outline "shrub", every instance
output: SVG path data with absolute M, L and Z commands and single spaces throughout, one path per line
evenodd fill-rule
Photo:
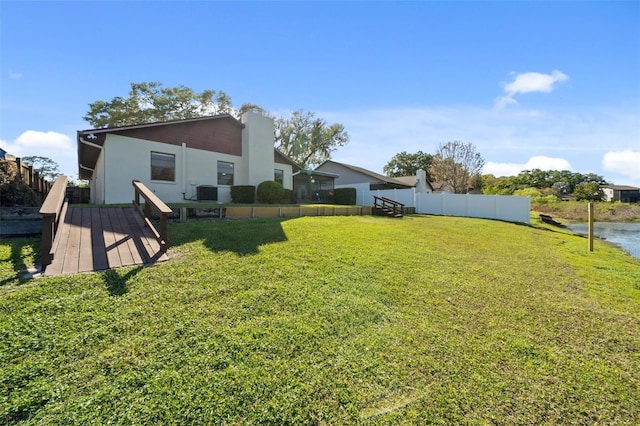
M 231 187 L 231 194 L 232 202 L 235 203 L 251 204 L 255 202 L 255 194 L 256 190 L 255 186 L 251 185 L 239 185 Z
M 284 189 L 282 185 L 274 181 L 264 181 L 258 185 L 257 190 L 257 196 L 258 202 L 263 203 L 274 204 L 280 202 L 284 196 Z
M 294 201 L 293 196 L 293 190 L 289 189 L 284 189 L 284 195 L 282 200 L 282 204 L 293 204 Z
M 36 207 L 41 205 L 41 197 L 31 188 L 24 182 L 19 174 L 15 162 L 3 161 L 0 164 L 0 205 L 5 207 L 14 206 Z
M 343 205 L 356 205 L 356 188 L 336 188 L 335 191 L 335 200 L 336 204 Z

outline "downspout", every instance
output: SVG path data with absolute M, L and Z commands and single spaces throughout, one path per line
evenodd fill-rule
M 182 190 L 183 200 L 187 200 L 186 196 L 187 188 L 187 150 L 186 143 L 182 143 L 181 145 L 182 169 Z

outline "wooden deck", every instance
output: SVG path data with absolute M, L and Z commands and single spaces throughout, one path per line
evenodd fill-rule
M 149 264 L 168 259 L 167 255 L 160 250 L 160 246 L 150 229 L 146 227 L 144 221 L 133 208 L 83 208 L 68 208 L 63 223 L 61 222 L 58 229 L 59 237 L 53 261 L 44 270 L 44 276 L 52 276 L 91 271 L 98 271 L 125 266 Z

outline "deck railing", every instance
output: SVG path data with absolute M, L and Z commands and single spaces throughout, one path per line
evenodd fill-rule
M 134 189 L 134 198 L 133 203 L 137 210 L 142 216 L 146 224 L 153 233 L 160 246 L 160 250 L 165 254 L 167 250 L 168 240 L 168 215 L 172 210 L 165 203 L 140 181 L 134 180 L 132 182 Z M 159 215 L 160 223 L 158 232 L 150 219 L 153 210 Z M 140 204 L 140 199 L 141 195 L 144 199 L 144 209 Z
M 385 197 L 374 196 L 374 209 L 380 214 L 387 215 L 393 217 L 402 217 L 404 212 L 404 204 L 390 199 Z
M 49 190 L 47 196 L 40 209 L 40 213 L 42 217 L 41 258 L 40 262 L 43 269 L 52 262 L 55 255 L 55 251 L 59 240 L 57 231 L 60 220 L 64 220 L 66 214 L 68 203 L 65 199 L 66 190 L 68 181 L 67 176 L 59 176 Z

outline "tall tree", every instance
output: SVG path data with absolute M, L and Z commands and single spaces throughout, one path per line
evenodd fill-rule
M 391 177 L 414 176 L 419 169 L 424 170 L 427 174 L 427 179 L 430 179 L 429 172 L 432 164 L 433 156 L 419 151 L 416 153 L 410 154 L 405 151 L 402 151 L 394 156 L 384 167 L 383 170 L 386 175 Z
M 95 128 L 132 125 L 184 119 L 227 113 L 238 117 L 248 111 L 256 111 L 275 119 L 275 147 L 304 167 L 310 167 L 317 165 L 330 158 L 331 152 L 348 143 L 349 137 L 342 124 L 329 124 L 324 120 L 316 117 L 313 112 L 295 111 L 289 119 L 273 117 L 264 108 L 252 103 L 245 103 L 237 110 L 233 108 L 230 97 L 222 91 L 205 90 L 199 94 L 184 85 L 171 88 L 164 88 L 158 81 L 148 83 L 132 83 L 128 98 L 116 97 L 109 101 L 99 101 L 89 104 L 89 110 L 83 118 Z
M 279 118 L 275 120 L 275 147 L 290 158 L 297 162 L 300 166 L 306 169 L 319 165 L 330 158 L 332 152 L 338 148 L 347 144 L 349 140 L 349 136 L 343 125 L 338 123 L 329 125 L 324 119 L 317 118 L 313 112 L 306 112 L 302 110 L 293 112 L 289 119 Z
M 160 82 L 151 82 L 147 83 L 131 83 L 131 89 L 127 98 L 115 97 L 110 101 L 99 101 L 89 104 L 89 110 L 83 119 L 96 128 L 114 127 L 191 118 L 232 112 L 232 106 L 230 97 L 222 91 L 206 90 L 198 93 L 187 87 L 181 85 L 176 87 L 166 88 Z
M 38 172 L 40 176 L 51 182 L 52 182 L 60 175 L 59 166 L 55 161 L 47 157 L 41 156 L 26 156 L 21 158 L 22 162 L 32 165 L 34 171 Z
M 438 145 L 436 154 L 434 155 L 430 173 L 434 181 L 443 181 L 456 193 L 466 193 L 472 183 L 477 181 L 485 162 L 472 143 L 464 143 L 460 141 L 454 141 Z
M 577 185 L 573 193 L 577 201 L 603 201 L 605 196 L 604 192 L 598 183 L 594 182 L 589 182 L 585 181 Z

